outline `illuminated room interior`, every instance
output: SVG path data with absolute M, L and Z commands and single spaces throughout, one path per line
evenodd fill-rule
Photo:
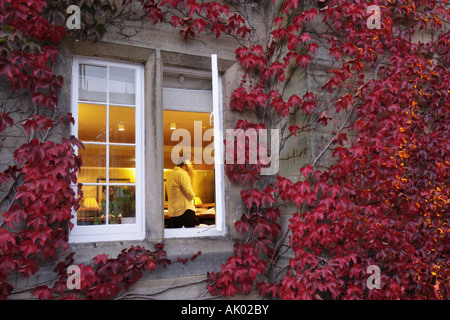
M 100 184 L 94 186 L 86 185 L 82 187 L 83 195 L 81 202 L 81 207 L 78 211 L 78 224 L 104 224 L 106 208 L 106 182 L 107 147 L 109 150 L 109 183 L 136 183 L 135 155 L 135 107 L 129 107 L 109 106 L 109 117 L 106 116 L 106 105 L 80 103 L 78 112 L 79 134 L 79 139 L 85 143 L 85 149 L 79 150 L 83 163 L 78 179 L 80 183 L 91 183 Z M 135 217 L 134 206 L 134 190 L 132 186 L 109 186 L 109 224 L 124 223 L 124 216 Z M 109 118 L 109 142 L 129 144 L 129 145 L 111 145 L 101 144 L 106 142 L 106 122 Z
M 210 123 L 210 113 L 175 111 L 163 110 L 163 117 L 164 153 L 164 182 L 166 180 L 176 164 L 171 159 L 172 150 L 180 141 L 172 141 L 171 137 L 174 130 L 179 129 L 185 129 L 189 131 L 191 139 L 191 153 L 194 154 L 194 121 L 201 121 L 202 128 L 202 137 L 206 130 L 213 129 Z M 196 211 L 196 215 L 200 222 L 200 225 L 211 225 L 215 224 L 215 193 L 214 170 L 214 164 L 208 164 L 202 161 L 202 163 L 194 162 L 194 167 L 197 173 L 193 188 L 196 195 L 195 201 Z M 168 204 L 165 183 L 164 184 L 164 206 L 165 220 L 169 219 L 167 210 Z M 202 141 L 202 147 L 201 154 L 203 154 L 205 148 L 213 142 L 213 140 Z

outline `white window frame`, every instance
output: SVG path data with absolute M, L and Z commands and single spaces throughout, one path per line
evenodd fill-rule
M 83 225 L 77 226 L 77 215 L 74 210 L 73 215 L 72 222 L 74 226 L 69 234 L 69 242 L 74 243 L 108 241 L 144 240 L 145 236 L 145 214 L 144 197 L 145 193 L 144 146 L 144 87 L 144 67 L 139 64 L 119 62 L 106 59 L 90 58 L 79 56 L 74 56 L 72 67 L 72 83 L 71 110 L 76 123 L 72 127 L 71 134 L 78 137 L 78 107 L 79 99 L 78 95 L 79 73 L 79 64 L 86 64 L 110 67 L 115 67 L 135 69 L 136 82 L 135 122 L 136 183 L 129 184 L 135 186 L 135 192 L 136 202 L 135 206 L 136 214 L 136 224 Z M 92 183 L 84 183 L 83 185 L 89 186 L 98 184 Z M 91 102 L 95 104 L 107 105 L 107 103 Z M 128 185 L 125 183 L 119 183 L 116 185 Z M 122 104 L 113 103 L 114 107 Z M 116 145 L 114 142 L 109 145 Z M 109 185 L 115 185 L 113 182 Z M 109 160 L 107 156 L 107 164 Z
M 223 236 L 226 234 L 225 204 L 224 199 L 225 194 L 224 185 L 224 154 L 223 133 L 222 90 L 222 80 L 218 72 L 217 54 L 211 55 L 211 65 L 212 71 L 211 75 L 212 83 L 212 101 L 213 105 L 212 118 L 214 122 L 214 153 L 215 157 L 214 161 L 215 171 L 215 213 L 216 225 L 209 227 L 181 228 L 164 228 L 164 238 L 186 238 L 190 237 Z M 198 75 L 202 73 L 199 71 L 192 71 Z M 191 110 L 200 112 L 202 110 Z M 183 70 L 188 74 L 188 70 Z M 187 110 L 178 110 L 182 112 Z

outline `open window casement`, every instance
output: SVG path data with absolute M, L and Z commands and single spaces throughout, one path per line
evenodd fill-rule
M 226 231 L 225 224 L 223 148 L 223 138 L 221 96 L 221 79 L 218 72 L 217 55 L 211 55 L 211 72 L 181 68 L 165 67 L 163 73 L 163 88 L 164 172 L 164 180 L 168 177 L 175 164 L 175 159 L 184 152 L 179 153 L 183 146 L 190 150 L 197 174 L 194 190 L 196 194 L 196 214 L 201 224 L 193 228 L 176 228 L 164 227 L 164 238 L 212 236 L 224 235 Z M 165 220 L 168 221 L 167 198 L 164 194 L 165 200 Z M 213 153 L 210 152 L 213 145 Z

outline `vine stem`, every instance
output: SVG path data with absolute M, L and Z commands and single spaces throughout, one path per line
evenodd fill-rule
M 345 127 L 351 115 L 356 107 L 357 101 L 358 103 L 359 97 L 354 104 L 344 120 L 344 121 L 334 136 L 330 140 L 326 145 L 321 151 L 317 157 L 314 160 L 312 164 L 312 165 L 314 168 L 317 162 L 329 148 L 331 144 L 337 138 L 341 132 Z
M 317 162 L 329 148 L 331 144 L 339 135 L 346 126 L 349 119 L 356 107 L 360 99 L 358 96 L 351 109 L 346 116 L 342 124 L 336 133 L 333 137 L 320 152 L 313 162 L 312 165 L 314 168 Z M 384 59 L 385 55 L 384 53 L 377 63 L 376 67 L 373 70 L 370 75 L 368 83 L 373 79 L 382 63 Z M 361 85 L 356 91 L 356 94 L 359 96 L 359 94 L 362 90 L 365 85 Z

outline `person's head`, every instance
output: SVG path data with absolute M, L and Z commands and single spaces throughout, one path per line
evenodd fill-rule
M 177 165 L 179 167 L 186 171 L 186 172 L 191 173 L 193 169 L 193 165 L 189 157 L 181 157 L 178 162 Z

